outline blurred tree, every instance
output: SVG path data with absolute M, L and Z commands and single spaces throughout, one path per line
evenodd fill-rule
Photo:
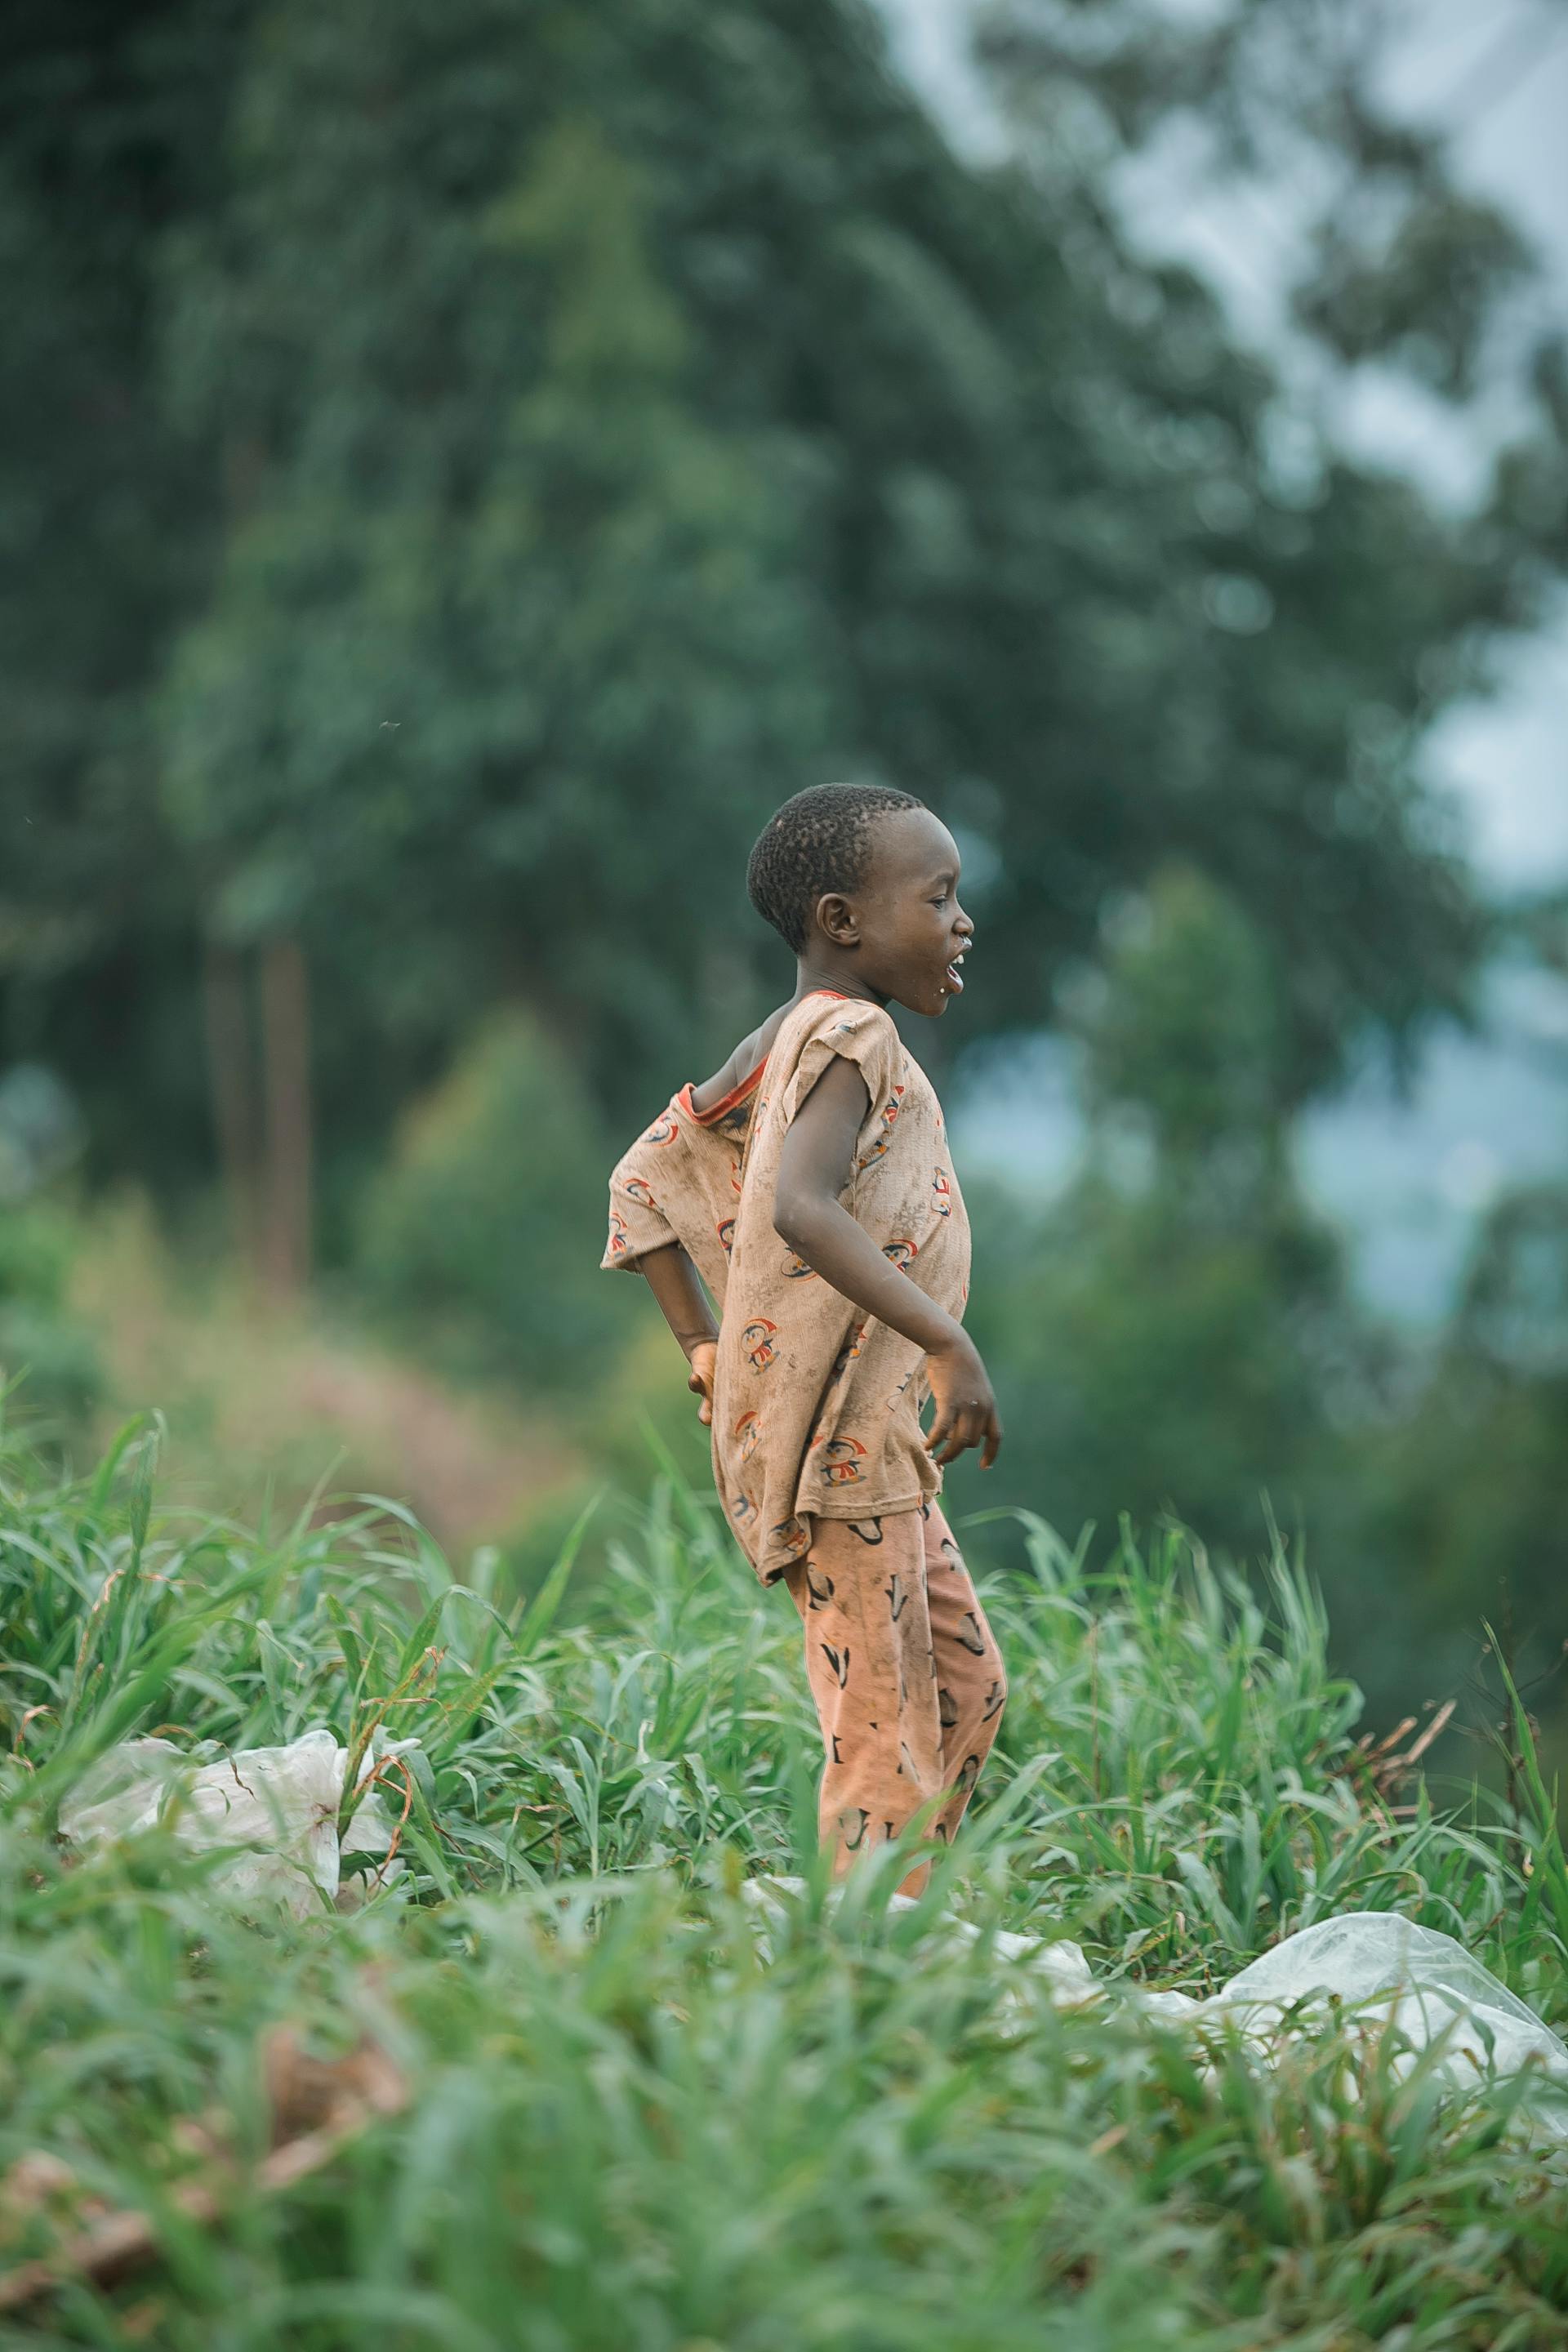
M 1063 958 L 1089 940 L 1104 897 L 1182 849 L 1255 906 L 1281 994 L 1290 1093 L 1321 1085 L 1364 1020 L 1401 1034 L 1460 991 L 1473 933 L 1459 867 L 1438 848 L 1408 758 L 1421 724 L 1458 674 L 1443 649 L 1511 609 L 1505 568 L 1479 563 L 1405 486 L 1333 466 L 1304 501 L 1268 457 L 1271 384 L 1191 276 L 1140 264 L 1087 194 L 963 165 L 889 72 L 873 18 L 843 0 L 739 9 L 644 1 L 607 20 L 465 0 L 438 15 L 398 0 L 375 11 L 274 8 L 239 84 L 229 202 L 173 256 L 171 333 L 190 411 L 229 443 L 234 503 L 218 593 L 180 647 L 168 698 L 171 811 L 203 860 L 212 921 L 229 939 L 298 928 L 321 971 L 320 1082 L 337 1128 L 433 1068 L 479 1003 L 517 993 L 538 1004 L 621 1108 L 645 1101 L 647 1063 L 692 1067 L 763 1002 L 766 951 L 738 888 L 743 848 L 769 805 L 806 779 L 846 770 L 899 775 L 1005 858 L 986 909 L 997 1026 L 1044 1018 Z
M 139 1163 L 168 1185 L 208 1160 L 188 891 L 158 810 L 156 728 L 148 693 L 175 623 L 204 593 L 217 517 L 208 460 L 170 425 L 162 398 L 154 316 L 164 237 L 179 221 L 212 203 L 222 158 L 212 130 L 223 111 L 243 10 L 235 0 L 141 0 L 132 7 L 89 0 L 16 0 L 0 21 L 0 256 L 8 292 L 0 358 L 0 698 L 6 713 L 6 757 L 0 770 L 0 1064 L 17 1056 L 62 1066 L 86 1108 L 94 1172 Z
M 713 436 L 691 412 L 686 333 L 648 257 L 644 191 L 588 113 L 573 112 L 543 26 L 483 5 L 443 17 L 409 5 L 375 13 L 278 10 L 241 100 L 234 203 L 211 236 L 183 256 L 174 334 L 189 359 L 185 390 L 244 450 L 243 491 L 212 612 L 182 641 L 168 692 L 168 805 L 200 868 L 212 932 L 228 946 L 299 936 L 316 971 L 317 1077 L 337 1147 L 434 1070 L 488 1002 L 527 998 L 595 1077 L 642 1068 L 695 1001 L 726 992 L 725 923 L 712 919 L 712 867 L 727 843 L 731 865 L 821 736 L 808 603 L 789 554 L 788 505 L 760 449 Z M 475 47 L 499 68 L 475 76 Z
M 502 1014 L 483 1024 L 451 1073 L 404 1114 L 394 1155 L 366 1192 L 361 1209 L 355 1269 L 363 1295 L 426 1361 L 459 1377 L 499 1377 L 558 1402 L 602 1370 L 615 1318 L 611 1286 L 597 1270 L 604 1224 L 601 1194 L 585 1190 L 581 1172 L 607 1157 L 605 1141 L 580 1076 L 528 1018 Z
M 1337 1499 L 1348 1423 L 1377 1386 L 1376 1349 L 1351 1303 L 1338 1242 L 1306 1209 L 1295 1184 L 1287 1142 L 1288 1030 L 1266 946 L 1233 900 L 1193 869 L 1166 872 L 1117 925 L 1101 969 L 1076 992 L 1090 1139 L 1085 1173 L 1044 1218 L 993 1203 L 990 1247 L 980 1256 L 969 1321 L 997 1370 L 1009 1436 L 1009 1484 L 1032 1495 L 1063 1529 L 1170 1509 L 1239 1553 L 1254 1553 L 1266 1536 L 1265 1495 L 1289 1530 L 1304 1511 L 1317 1537 L 1343 1521 Z
M 1247 329 L 1270 349 L 1285 395 L 1268 403 L 1242 468 L 1194 486 L 1213 552 L 1209 617 L 1258 634 L 1238 649 L 1249 677 L 1226 694 L 1223 764 L 1236 760 L 1247 782 L 1231 799 L 1243 835 L 1260 821 L 1310 877 L 1294 912 L 1246 838 L 1200 852 L 1274 928 L 1298 977 L 1289 985 L 1311 1069 L 1331 1034 L 1353 1025 L 1355 1003 L 1405 1012 L 1450 977 L 1437 871 L 1417 857 L 1390 889 L 1395 841 L 1433 850 L 1441 837 L 1412 777 L 1422 734 L 1438 705 L 1458 691 L 1486 688 L 1496 628 L 1538 620 L 1568 558 L 1568 337 L 1539 258 L 1505 212 L 1463 184 L 1455 133 L 1515 85 L 1559 36 L 1562 11 L 1522 5 L 1501 10 L 1468 82 L 1423 122 L 1400 110 L 1391 53 L 1420 37 L 1404 0 L 1215 0 L 1200 8 L 1151 0 L 977 0 L 978 52 L 1019 162 L 1069 233 L 1079 268 L 1104 279 L 1113 307 L 1166 342 L 1171 326 L 1126 268 L 1130 220 L 1166 245 L 1164 214 L 1221 235 L 1247 288 Z M 1482 464 L 1480 489 L 1421 554 L 1405 487 L 1386 469 L 1346 470 L 1334 449 L 1342 397 L 1362 369 L 1458 407 L 1489 395 L 1466 419 Z M 1284 509 L 1307 517 L 1286 594 L 1267 559 Z M 1390 562 L 1382 590 L 1363 600 L 1374 540 Z M 1377 872 L 1358 881 L 1349 870 L 1360 841 Z M 1339 854 L 1305 844 L 1310 830 L 1337 835 Z
M 1118 229 L 1095 171 L 979 170 L 957 157 L 889 68 L 878 20 L 858 0 L 635 0 L 610 13 L 479 0 L 153 5 L 113 16 L 76 0 L 56 19 L 26 8 L 0 89 L 48 136 L 20 138 L 16 201 L 69 239 L 39 319 L 79 299 L 89 360 L 41 365 L 23 445 L 60 502 L 82 446 L 97 530 L 140 517 L 89 568 L 115 661 L 94 666 L 64 625 L 33 667 L 61 664 L 56 765 L 31 751 L 0 804 L 26 815 L 51 774 L 79 811 L 104 725 L 130 730 L 112 823 L 68 824 L 42 908 L 71 899 L 70 860 L 100 860 L 75 898 L 106 944 L 6 982 L 6 1018 L 119 1103 L 141 1092 L 147 1151 L 190 1151 L 199 942 L 205 943 L 211 1094 L 247 1226 L 284 1273 L 305 1264 L 310 1164 L 321 1167 L 327 1255 L 346 1247 L 353 1195 L 401 1103 L 436 1078 L 489 1004 L 531 1003 L 621 1120 L 724 1050 L 785 977 L 739 887 L 744 848 L 771 804 L 826 773 L 890 774 L 950 811 L 976 853 L 991 982 L 971 1009 L 997 1028 L 1037 1024 L 1110 898 L 1180 855 L 1248 908 L 1279 1005 L 1282 1098 L 1323 1087 L 1367 1023 L 1399 1041 L 1462 994 L 1478 922 L 1412 763 L 1425 724 L 1475 673 L 1479 642 L 1521 614 L 1521 555 L 1542 542 L 1500 509 L 1487 539 L 1433 514 L 1409 484 L 1336 460 L 1293 468 L 1275 385 L 1191 273 L 1145 263 Z M 16 508 L 63 614 L 77 548 L 34 504 Z M 135 430 L 102 432 L 57 388 L 97 383 L 114 364 Z M 106 1053 L 90 1017 L 107 974 L 124 1032 Z
M 1568 1458 L 1568 1181 L 1541 1181 L 1506 1192 L 1493 1203 L 1476 1235 L 1454 1317 L 1405 1409 L 1372 1433 L 1363 1467 L 1363 1550 L 1398 1591 L 1409 1639 L 1421 1652 L 1445 1643 L 1457 1656 L 1481 1612 L 1519 1642 L 1521 1673 L 1560 1667 L 1568 1640 L 1568 1540 L 1562 1511 L 1563 1465 Z M 1561 891 L 1533 897 L 1510 911 L 1514 943 L 1551 972 L 1568 973 L 1568 901 Z M 1534 1045 L 1545 1066 L 1568 1075 L 1562 1044 L 1542 1036 Z M 1568 1704 L 1568 1688 L 1550 1695 L 1559 1715 Z
M 1443 106 L 1424 122 L 1399 106 L 1390 57 L 1414 29 L 1403 0 L 1218 0 L 1199 9 L 1149 0 L 982 0 L 975 17 L 996 97 L 1036 169 L 1052 179 L 1110 187 L 1128 163 L 1150 163 L 1167 193 L 1179 186 L 1227 203 L 1246 217 L 1240 238 L 1259 247 L 1269 305 L 1341 367 L 1373 362 L 1400 369 L 1442 398 L 1462 402 L 1501 372 L 1544 401 L 1543 357 L 1563 348 L 1562 325 L 1540 301 L 1534 255 L 1511 217 L 1463 184 L 1455 164 L 1456 132 L 1509 92 L 1561 36 L 1558 8 L 1508 5 L 1495 11 L 1494 38 Z
M 101 1390 L 101 1370 L 91 1333 L 72 1315 L 68 1292 L 79 1228 L 63 1202 L 39 1197 L 7 1201 L 0 1219 L 0 1421 L 16 1416 L 26 1421 L 34 1442 L 68 1443 L 84 1436 Z
M 1381 1477 L 1371 1526 L 1371 1549 L 1396 1565 L 1415 1639 L 1470 1627 L 1479 1611 L 1511 1612 L 1537 1665 L 1556 1655 L 1568 1635 L 1568 1538 L 1563 1516 L 1563 1468 L 1568 1457 L 1568 1185 L 1539 1185 L 1505 1195 L 1492 1209 L 1477 1240 L 1458 1315 L 1415 1408 L 1389 1432 L 1374 1460 Z
M 1544 894 L 1534 894 L 1514 911 L 1513 929 L 1521 946 L 1549 971 L 1568 979 L 1568 889 L 1558 888 Z

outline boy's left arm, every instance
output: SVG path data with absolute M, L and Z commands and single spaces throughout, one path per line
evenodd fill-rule
M 892 1265 L 843 1203 L 842 1195 L 853 1174 L 856 1143 L 871 1102 L 863 1073 L 851 1060 L 834 1058 L 800 1106 L 784 1137 L 777 1170 L 773 1212 L 774 1230 L 801 1259 L 846 1298 L 923 1349 L 937 1414 L 925 1441 L 935 1463 L 943 1466 L 972 1445 L 981 1448 L 981 1467 L 992 1466 L 1004 1434 L 991 1384 L 978 1350 L 960 1322 Z

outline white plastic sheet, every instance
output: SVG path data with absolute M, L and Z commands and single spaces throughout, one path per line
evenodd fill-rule
M 322 1909 L 321 1896 L 336 1904 L 352 1898 L 342 1879 L 342 1857 L 346 1852 L 386 1857 L 394 1830 L 378 1786 L 366 1790 L 339 1841 L 336 1820 L 342 1799 L 347 1752 L 329 1730 L 317 1727 L 287 1745 L 225 1753 L 209 1742 L 189 1751 L 153 1737 L 125 1741 L 99 1759 L 61 1809 L 60 1832 L 76 1845 L 95 1846 L 165 1823 L 182 1842 L 195 1849 L 240 1848 L 215 1874 L 215 1881 L 240 1908 L 278 1903 L 300 1918 Z M 417 1745 L 416 1741 L 388 1742 L 376 1736 L 361 1774 Z M 401 1867 L 395 1859 L 383 1871 L 384 1883 Z
M 1289 1937 L 1205 1998 L 1097 1979 L 1078 1944 L 998 1932 L 992 1942 L 1003 1958 L 1023 1962 L 1048 1980 L 1052 2002 L 1068 2009 L 1116 1997 L 1153 2016 L 1194 2023 L 1228 2015 L 1247 2042 L 1269 2055 L 1321 2030 L 1334 1997 L 1371 2032 L 1393 2018 L 1412 2046 L 1390 2057 L 1391 2073 L 1403 2079 L 1429 2043 L 1453 2028 L 1437 2067 L 1457 2088 L 1472 2087 L 1484 2078 L 1518 2074 L 1532 2058 L 1545 2075 L 1565 2088 L 1530 2120 L 1549 2137 L 1568 2142 L 1568 2045 L 1453 1937 L 1393 1913 L 1358 1911 L 1322 1920 Z M 805 1891 L 803 1880 L 779 1877 L 749 1881 L 746 1893 L 764 1920 L 778 1914 L 780 1895 Z M 942 1936 L 973 1942 L 982 1931 L 949 1915 L 940 1926 Z M 893 1895 L 891 1908 L 912 1909 L 915 1898 Z
M 1353 1912 L 1321 1921 L 1291 1936 L 1241 1970 L 1216 1993 L 1190 2006 L 1193 2014 L 1235 2011 L 1252 2038 L 1296 2038 L 1283 2012 L 1306 1998 L 1320 2005 L 1335 1996 L 1346 2006 L 1366 2004 L 1363 2018 L 1374 2024 L 1392 2014 L 1416 2050 L 1453 2025 L 1445 2064 L 1457 2080 L 1518 2072 L 1533 2053 L 1547 2074 L 1568 2084 L 1568 2046 L 1453 1937 L 1393 1913 Z M 1416 2063 L 1413 2053 L 1401 2053 L 1391 2062 L 1394 2073 L 1402 2074 Z M 1158 1996 L 1163 2006 L 1182 1996 Z
M 1568 2090 L 1568 2045 L 1453 1937 L 1393 1913 L 1362 1911 L 1322 1920 L 1285 1939 L 1206 1998 L 1098 1980 L 1077 1944 L 998 1932 L 994 1948 L 1044 1976 L 1058 2006 L 1074 2007 L 1116 1996 L 1159 2018 L 1194 2021 L 1228 2014 L 1247 2041 L 1269 2053 L 1313 2033 L 1333 1997 L 1371 2030 L 1394 2018 L 1412 2046 L 1390 2060 L 1394 2074 L 1405 2074 L 1429 2042 L 1452 2026 L 1440 2065 L 1458 2087 L 1519 2072 L 1533 2058 L 1544 2074 Z M 90 1847 L 166 1822 L 191 1847 L 237 1847 L 216 1877 L 239 1906 L 276 1902 L 300 1917 L 350 1897 L 341 1877 L 344 1852 L 387 1857 L 394 1831 L 378 1787 L 368 1787 L 339 1842 L 337 1827 L 348 1754 L 330 1732 L 318 1727 L 285 1746 L 222 1754 L 210 1745 L 185 1752 L 157 1738 L 131 1740 L 100 1759 L 61 1811 L 60 1830 L 73 1843 Z M 782 1876 L 746 1884 L 766 1948 L 767 1921 L 805 1882 Z M 364 1771 L 418 1745 L 376 1735 Z M 1568 2097 L 1540 2116 L 1541 2128 L 1568 2143 Z M 972 1942 L 982 1931 L 948 1915 L 942 1934 Z M 912 1908 L 913 1898 L 893 1895 L 893 1908 Z M 384 1883 L 399 1867 L 395 1859 L 379 1872 Z

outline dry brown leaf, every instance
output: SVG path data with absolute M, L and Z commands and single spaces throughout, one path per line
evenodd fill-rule
M 278 2193 L 317 2171 L 374 2119 L 398 2111 L 407 2100 L 407 2082 L 387 2053 L 367 2037 L 344 2057 L 328 2062 L 310 2057 L 293 2027 L 274 2028 L 261 2045 L 262 2072 L 271 2115 L 271 2150 L 247 2179 L 237 2168 L 226 2168 L 221 2189 L 208 2181 L 185 2182 L 171 2191 L 170 2200 L 187 2219 L 213 2222 L 235 2193 Z M 71 2277 L 109 2285 L 157 2253 L 155 2229 L 147 2214 L 130 2210 L 103 2214 L 49 2254 L 19 2265 L 0 2278 L 0 2313 L 20 2309 Z M 62 2161 L 40 2151 L 14 2167 L 4 2186 L 10 2189 L 23 2168 L 37 2207 L 76 2179 Z M 223 2145 L 222 2118 L 195 2126 L 209 2132 L 214 2147 Z

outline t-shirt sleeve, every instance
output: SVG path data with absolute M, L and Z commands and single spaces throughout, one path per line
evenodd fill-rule
M 661 1136 L 672 1115 L 667 1114 L 632 1145 L 615 1168 L 610 1178 L 608 1234 L 601 1265 L 605 1270 L 637 1269 L 642 1257 L 681 1238 L 671 1219 L 667 1202 L 679 1188 L 668 1155 L 673 1136 Z
M 870 1101 L 866 1124 L 875 1129 L 882 1123 L 900 1094 L 904 1055 L 898 1031 L 887 1011 L 865 1001 L 828 1002 L 813 1021 L 800 1044 L 795 1067 L 784 1085 L 779 1106 L 784 1121 L 790 1124 L 835 1055 L 853 1062 L 862 1074 Z

